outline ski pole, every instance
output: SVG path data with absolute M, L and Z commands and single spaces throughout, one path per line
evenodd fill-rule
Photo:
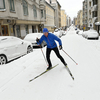
M 48 63 L 46 59 L 43 51 L 41 46 L 40 45 L 41 51 L 42 53 L 44 58 L 47 65 L 48 67 Z
M 75 59 L 74 61 L 62 48 L 62 51 L 66 54 L 68 55 L 66 56 L 69 56 L 76 64 L 77 65 L 79 64 L 75 62 Z

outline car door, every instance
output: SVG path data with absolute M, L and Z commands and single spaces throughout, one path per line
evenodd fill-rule
M 8 58 L 9 59 L 13 59 L 15 56 L 15 46 L 13 41 L 12 38 L 7 38 L 3 40 L 2 39 L 1 43 L 3 47 L 3 51 L 2 51 Z
M 18 38 L 14 37 L 14 39 L 16 42 L 16 47 L 15 45 L 16 49 L 17 56 L 21 56 L 21 55 L 25 54 L 25 50 L 26 52 L 25 48 L 26 50 L 24 41 Z

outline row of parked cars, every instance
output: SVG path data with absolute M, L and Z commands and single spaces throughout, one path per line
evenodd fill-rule
M 84 38 L 91 39 L 97 39 L 98 40 L 99 39 L 99 35 L 97 31 L 93 29 L 91 29 L 87 31 L 85 31 L 77 29 L 76 33 L 83 36 Z
M 60 29 L 55 29 L 54 33 L 57 37 L 61 38 L 62 36 L 66 35 L 66 31 L 63 30 L 59 28 Z
M 32 46 L 32 44 L 30 42 L 20 39 L 16 37 L 10 36 L 0 36 L 0 65 L 6 64 L 8 62 L 23 55 L 24 55 L 33 51 Z
M 19 38 L 12 36 L 0 36 L 0 65 L 6 64 L 8 62 L 14 59 L 22 56 L 33 51 L 33 48 L 40 48 L 40 47 L 36 42 L 36 38 L 42 38 L 40 37 L 44 34 L 42 33 L 29 33 L 31 34 L 27 34 L 23 40 Z M 66 34 L 65 33 L 63 30 L 56 29 L 54 33 L 56 36 L 60 37 Z M 46 46 L 46 43 L 47 42 L 43 41 L 41 46 L 44 47 Z

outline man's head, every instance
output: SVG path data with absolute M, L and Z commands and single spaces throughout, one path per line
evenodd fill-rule
M 43 30 L 43 34 L 47 37 L 48 36 L 48 32 L 49 32 L 47 28 L 44 28 Z

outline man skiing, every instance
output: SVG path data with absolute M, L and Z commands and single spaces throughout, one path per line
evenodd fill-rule
M 61 39 L 60 39 L 56 36 L 54 34 L 50 33 L 49 32 L 47 28 L 44 28 L 43 31 L 44 36 L 43 34 L 42 36 L 39 40 L 38 38 L 36 39 L 37 43 L 41 45 L 41 44 L 44 40 L 47 44 L 46 57 L 47 60 L 49 65 L 47 69 L 48 70 L 52 68 L 52 64 L 50 58 L 50 54 L 52 50 L 54 51 L 57 56 L 66 67 L 67 65 L 67 64 L 63 58 L 60 54 L 58 48 L 57 49 L 57 45 L 55 41 L 55 40 L 59 42 L 59 47 L 60 51 L 62 48 L 62 44 Z

